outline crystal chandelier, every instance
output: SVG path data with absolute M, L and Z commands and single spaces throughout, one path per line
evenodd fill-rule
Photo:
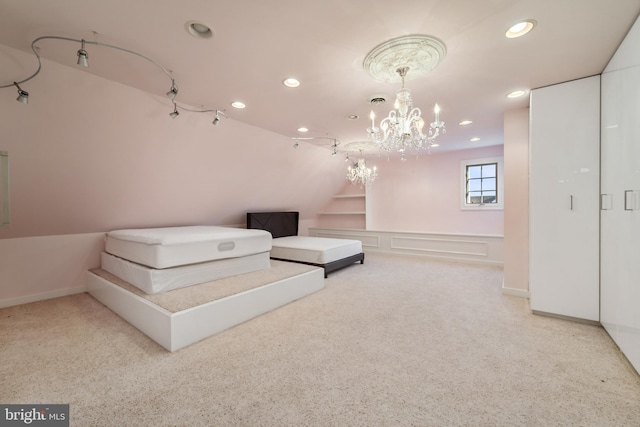
M 397 91 L 394 108 L 387 117 L 381 120 L 379 127 L 375 126 L 375 113 L 371 111 L 371 126 L 368 130 L 370 140 L 374 142 L 385 152 L 400 152 L 402 162 L 406 160 L 405 155 L 416 153 L 423 149 L 428 151 L 434 144 L 435 139 L 441 134 L 446 132 L 444 124 L 439 118 L 440 108 L 436 102 L 434 109 L 434 121 L 430 123 L 429 127 L 425 134 L 423 130 L 425 122 L 421 115 L 421 110 L 413 105 L 411 94 L 409 90 L 405 88 L 405 78 L 410 68 L 405 66 L 395 69 L 402 81 L 402 88 Z
M 347 174 L 347 178 L 353 185 L 359 184 L 362 186 L 366 185 L 374 181 L 377 176 L 377 169 L 375 166 L 372 168 L 367 167 L 364 158 L 360 158 L 358 161 L 353 163 L 353 165 L 348 167 Z

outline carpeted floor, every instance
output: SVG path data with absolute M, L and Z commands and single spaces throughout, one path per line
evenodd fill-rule
M 432 261 L 421 258 L 368 254 L 365 262 L 331 274 L 324 290 L 171 354 L 86 294 L 0 309 L 0 403 L 70 403 L 72 426 L 485 426 L 541 426 L 564 425 L 597 426 L 638 426 L 640 422 L 640 378 L 601 327 L 531 315 L 527 300 L 501 295 L 502 272 L 500 268 Z

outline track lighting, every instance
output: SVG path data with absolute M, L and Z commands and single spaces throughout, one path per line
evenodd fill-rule
M 26 104 L 28 104 L 29 93 L 21 89 L 17 82 L 12 83 L 17 87 L 18 91 L 18 96 L 16 100 L 21 103 Z
M 175 84 L 175 80 L 172 79 L 172 85 L 170 89 L 166 94 L 166 96 L 172 100 L 174 100 L 178 93 L 178 89 Z
M 18 89 L 18 94 L 17 101 L 24 104 L 28 104 L 29 93 L 21 89 L 19 84 L 23 84 L 36 77 L 40 72 L 42 68 L 42 63 L 37 43 L 42 40 L 55 40 L 68 42 L 81 43 L 81 47 L 77 52 L 77 64 L 84 67 L 89 67 L 88 53 L 85 49 L 85 44 L 93 45 L 116 50 L 128 54 L 138 57 L 152 64 L 165 74 L 171 81 L 171 88 L 165 95 L 172 100 L 174 109 L 169 115 L 174 119 L 180 114 L 175 99 L 178 93 L 178 87 L 171 72 L 153 60 L 135 51 L 109 44 L 88 40 L 57 36 L 52 36 L 48 35 L 36 38 L 31 43 L 31 48 L 37 60 L 37 68 L 32 74 L 25 78 L 11 83 L 4 84 L 0 84 L 0 89 L 15 87 Z M 220 115 L 226 117 L 223 111 L 208 109 L 190 109 L 182 105 L 180 109 L 184 111 L 196 113 L 210 113 L 215 112 L 214 125 L 218 124 L 220 120 Z
M 179 114 L 176 103 L 175 102 L 173 103 L 174 107 L 174 111 L 169 114 L 173 120 L 174 119 L 179 115 Z
M 89 66 L 88 58 L 88 54 L 86 50 L 85 49 L 85 41 L 83 38 L 81 41 L 81 47 L 82 48 L 77 51 L 78 61 L 77 59 L 77 64 L 82 66 L 87 67 Z
M 338 149 L 340 142 L 335 138 L 329 137 L 292 137 L 291 139 L 295 141 L 293 145 L 294 148 L 298 148 L 300 140 L 308 141 L 325 140 L 329 140 L 333 143 L 329 146 L 332 150 L 332 156 L 336 156 L 338 153 Z

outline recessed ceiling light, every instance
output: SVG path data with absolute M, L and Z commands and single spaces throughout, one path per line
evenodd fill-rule
M 356 120 L 360 117 L 358 115 L 352 114 L 353 115 L 348 115 L 345 117 L 349 120 Z
M 308 132 L 308 128 L 304 127 L 300 127 L 299 129 L 298 127 L 298 132 L 304 133 Z
M 522 96 L 526 94 L 528 92 L 525 90 L 515 90 L 506 95 L 509 98 L 517 98 Z
M 476 142 L 480 140 L 480 138 L 478 137 L 474 137 L 470 139 L 470 142 Z
M 234 108 L 241 109 L 245 108 L 246 106 L 243 102 L 239 101 L 234 101 L 236 102 L 232 102 L 231 104 Z
M 469 120 L 464 120 L 458 123 L 460 124 L 458 125 L 465 126 L 473 123 L 473 121 Z
M 285 79 L 283 82 L 284 85 L 291 88 L 295 88 L 299 86 L 300 86 L 300 81 L 292 77 Z
M 536 26 L 536 21 L 532 20 L 525 20 L 515 24 L 508 29 L 504 35 L 508 38 L 515 38 L 520 37 L 526 34 L 532 30 Z
M 204 39 L 212 38 L 214 34 L 209 26 L 199 21 L 188 21 L 185 25 L 186 30 L 195 38 Z

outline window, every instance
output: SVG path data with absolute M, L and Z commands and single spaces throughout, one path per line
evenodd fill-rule
M 8 182 L 9 178 L 8 169 L 8 153 L 0 150 L 0 227 L 7 226 L 9 225 L 9 191 Z
M 503 157 L 491 158 L 468 160 L 461 161 L 461 209 L 473 209 L 477 210 L 494 209 L 503 209 L 503 181 L 502 177 L 503 165 Z

